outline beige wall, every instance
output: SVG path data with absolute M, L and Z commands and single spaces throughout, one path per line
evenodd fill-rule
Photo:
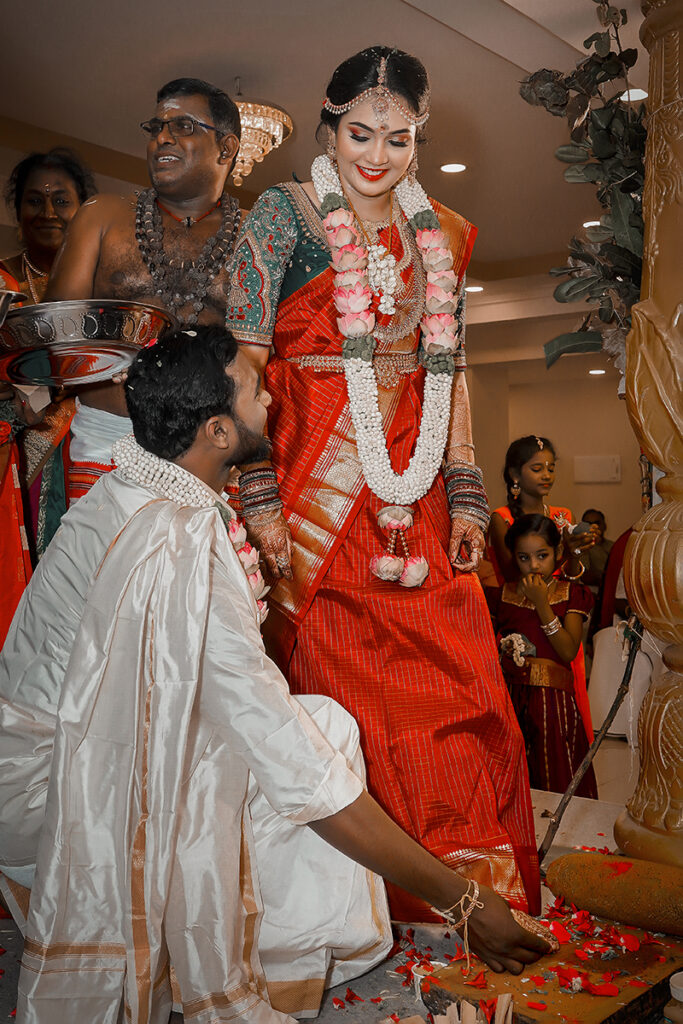
M 586 357 L 565 357 L 549 371 L 539 359 L 524 364 L 482 364 L 471 367 L 469 373 L 473 412 L 473 428 L 478 460 L 483 469 L 492 507 L 505 502 L 505 492 L 501 474 L 506 447 L 515 437 L 538 432 L 554 442 L 559 456 L 552 498 L 555 503 L 569 506 L 577 517 L 588 507 L 597 507 L 605 513 L 608 524 L 608 537 L 614 539 L 640 517 L 639 449 L 630 427 L 624 402 L 616 397 L 616 375 L 612 370 L 603 377 L 588 377 Z M 619 484 L 575 484 L 573 478 L 573 455 L 620 455 L 622 478 Z

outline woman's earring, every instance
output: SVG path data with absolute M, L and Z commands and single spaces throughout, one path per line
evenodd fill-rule
M 410 184 L 414 184 L 416 181 L 416 177 L 418 169 L 418 165 L 417 148 L 414 148 L 413 156 L 407 170 L 406 176 Z
M 335 136 L 333 132 L 328 129 L 328 132 L 326 148 L 326 154 L 332 163 L 336 163 L 336 151 Z
M 511 486 L 510 490 L 514 499 L 518 498 L 521 492 L 521 488 L 519 482 L 514 482 Z

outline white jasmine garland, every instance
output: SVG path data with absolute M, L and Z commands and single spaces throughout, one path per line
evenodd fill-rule
M 446 444 L 451 402 L 452 372 L 434 373 L 428 367 L 420 429 L 414 451 L 407 469 L 400 476 L 392 469 L 384 435 L 379 405 L 376 374 L 371 362 L 345 355 L 344 365 L 352 419 L 356 434 L 356 441 L 365 480 L 372 491 L 385 502 L 408 505 L 428 493 L 441 464 Z M 376 291 L 382 289 L 379 312 L 394 312 L 393 295 L 397 276 L 385 257 L 381 259 L 373 246 L 366 250 L 356 232 L 357 268 L 363 286 Z M 313 161 L 311 172 L 313 184 L 325 218 L 325 228 L 329 231 L 327 219 L 331 211 L 347 206 L 338 174 L 329 157 L 320 155 Z M 393 190 L 408 221 L 420 213 L 434 215 L 426 193 L 419 184 L 406 178 Z M 343 337 L 355 337 L 347 332 L 347 322 L 355 318 L 347 313 L 338 321 Z M 347 312 L 340 307 L 341 288 L 335 286 L 335 302 L 342 315 Z M 418 232 L 417 240 L 421 253 L 425 252 Z M 332 246 L 333 258 L 343 251 Z M 426 308 L 423 317 L 423 332 L 428 315 Z M 368 289 L 367 310 L 371 297 Z M 366 311 L 357 316 L 369 316 Z
M 384 437 L 379 406 L 375 373 L 371 364 L 359 358 L 346 359 L 344 365 L 351 413 L 356 435 L 356 443 L 366 482 L 372 491 L 383 501 L 389 504 L 410 505 L 427 493 L 442 462 L 449 424 L 452 378 L 447 374 L 427 374 L 420 430 L 413 454 L 405 471 L 400 476 L 392 468 Z

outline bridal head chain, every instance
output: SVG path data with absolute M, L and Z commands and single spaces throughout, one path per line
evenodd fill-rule
M 375 118 L 379 124 L 383 124 L 387 121 L 390 104 L 409 122 L 419 128 L 424 126 L 430 115 L 430 95 L 428 90 L 423 99 L 420 110 L 416 113 L 393 92 L 386 85 L 387 58 L 382 56 L 379 63 L 377 84 L 363 91 L 351 100 L 343 104 L 337 105 L 325 96 L 321 107 L 334 115 L 343 115 L 360 103 L 370 99 Z
M 269 590 L 260 571 L 258 551 L 248 542 L 245 528 L 228 504 L 217 499 L 216 494 L 194 475 L 176 463 L 161 458 L 139 446 L 132 433 L 115 442 L 112 449 L 112 458 L 117 471 L 127 479 L 179 505 L 201 508 L 216 507 L 225 525 L 230 540 L 243 567 L 257 604 L 259 623 L 263 623 L 268 613 L 268 609 L 264 599 Z
M 374 575 L 409 586 L 421 585 L 429 572 L 428 563 L 420 556 L 409 556 L 404 531 L 413 523 L 410 505 L 428 492 L 441 465 L 447 439 L 458 328 L 456 316 L 458 283 L 448 242 L 423 188 L 416 182 L 404 177 L 393 192 L 415 236 L 427 277 L 425 307 L 421 322 L 421 343 L 419 357 L 427 371 L 420 431 L 408 467 L 400 476 L 392 468 L 383 431 L 373 359 L 375 347 L 375 315 L 372 311 L 373 287 L 380 290 L 378 311 L 393 310 L 393 294 L 387 299 L 381 290 L 385 282 L 391 286 L 391 276 L 373 268 L 336 170 L 328 156 L 318 156 L 312 164 L 312 178 L 331 251 L 331 262 L 335 275 L 334 299 L 338 317 L 348 394 L 357 447 L 366 484 L 387 505 L 378 516 L 379 525 L 390 533 L 386 551 L 370 562 Z M 373 253 L 374 262 L 382 263 L 382 252 Z M 395 552 L 399 541 L 403 557 Z

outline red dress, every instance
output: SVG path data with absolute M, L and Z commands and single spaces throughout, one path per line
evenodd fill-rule
M 525 666 L 517 666 L 509 655 L 501 658 L 504 674 L 524 737 L 531 787 L 553 792 L 564 792 L 587 752 L 589 744 L 582 722 L 574 690 L 574 679 L 570 666 L 562 662 L 542 630 L 537 612 L 529 600 L 517 593 L 515 584 L 506 583 L 502 588 L 486 588 L 486 595 L 498 638 L 513 633 L 523 634 L 536 648 L 536 658 L 527 658 Z M 552 610 L 562 622 L 567 612 L 576 612 L 587 620 L 593 604 L 592 593 L 583 585 L 556 580 L 550 602 Z M 577 796 L 597 798 L 596 780 L 591 766 L 577 789 Z
M 267 191 L 254 207 L 236 252 L 228 324 L 240 342 L 274 346 L 266 371 L 266 386 L 272 397 L 268 429 L 285 513 L 294 537 L 293 582 L 281 581 L 269 597 L 268 643 L 294 692 L 325 693 L 349 709 L 359 724 L 370 793 L 409 834 L 448 865 L 491 886 L 517 906 L 539 911 L 539 876 L 523 743 L 500 671 L 490 621 L 478 579 L 472 574 L 454 574 L 447 555 L 451 521 L 441 474 L 417 505 L 409 539 L 412 552 L 426 556 L 431 572 L 422 587 L 408 590 L 370 574 L 369 558 L 383 548 L 386 537 L 377 525 L 376 514 L 384 504 L 366 486 L 355 443 L 341 359 L 341 337 L 336 325 L 330 257 L 320 216 L 300 186 L 284 185 Z M 388 353 L 415 365 L 395 380 L 379 378 L 379 397 L 392 465 L 400 473 L 412 455 L 421 416 L 424 371 L 415 364 L 422 304 L 417 251 L 403 222 L 391 235 L 404 290 L 395 319 L 376 349 L 376 369 Z M 449 231 L 456 272 L 465 273 L 475 229 L 449 210 L 433 204 L 444 228 Z M 390 885 L 391 914 L 402 921 L 435 919 L 423 902 Z

